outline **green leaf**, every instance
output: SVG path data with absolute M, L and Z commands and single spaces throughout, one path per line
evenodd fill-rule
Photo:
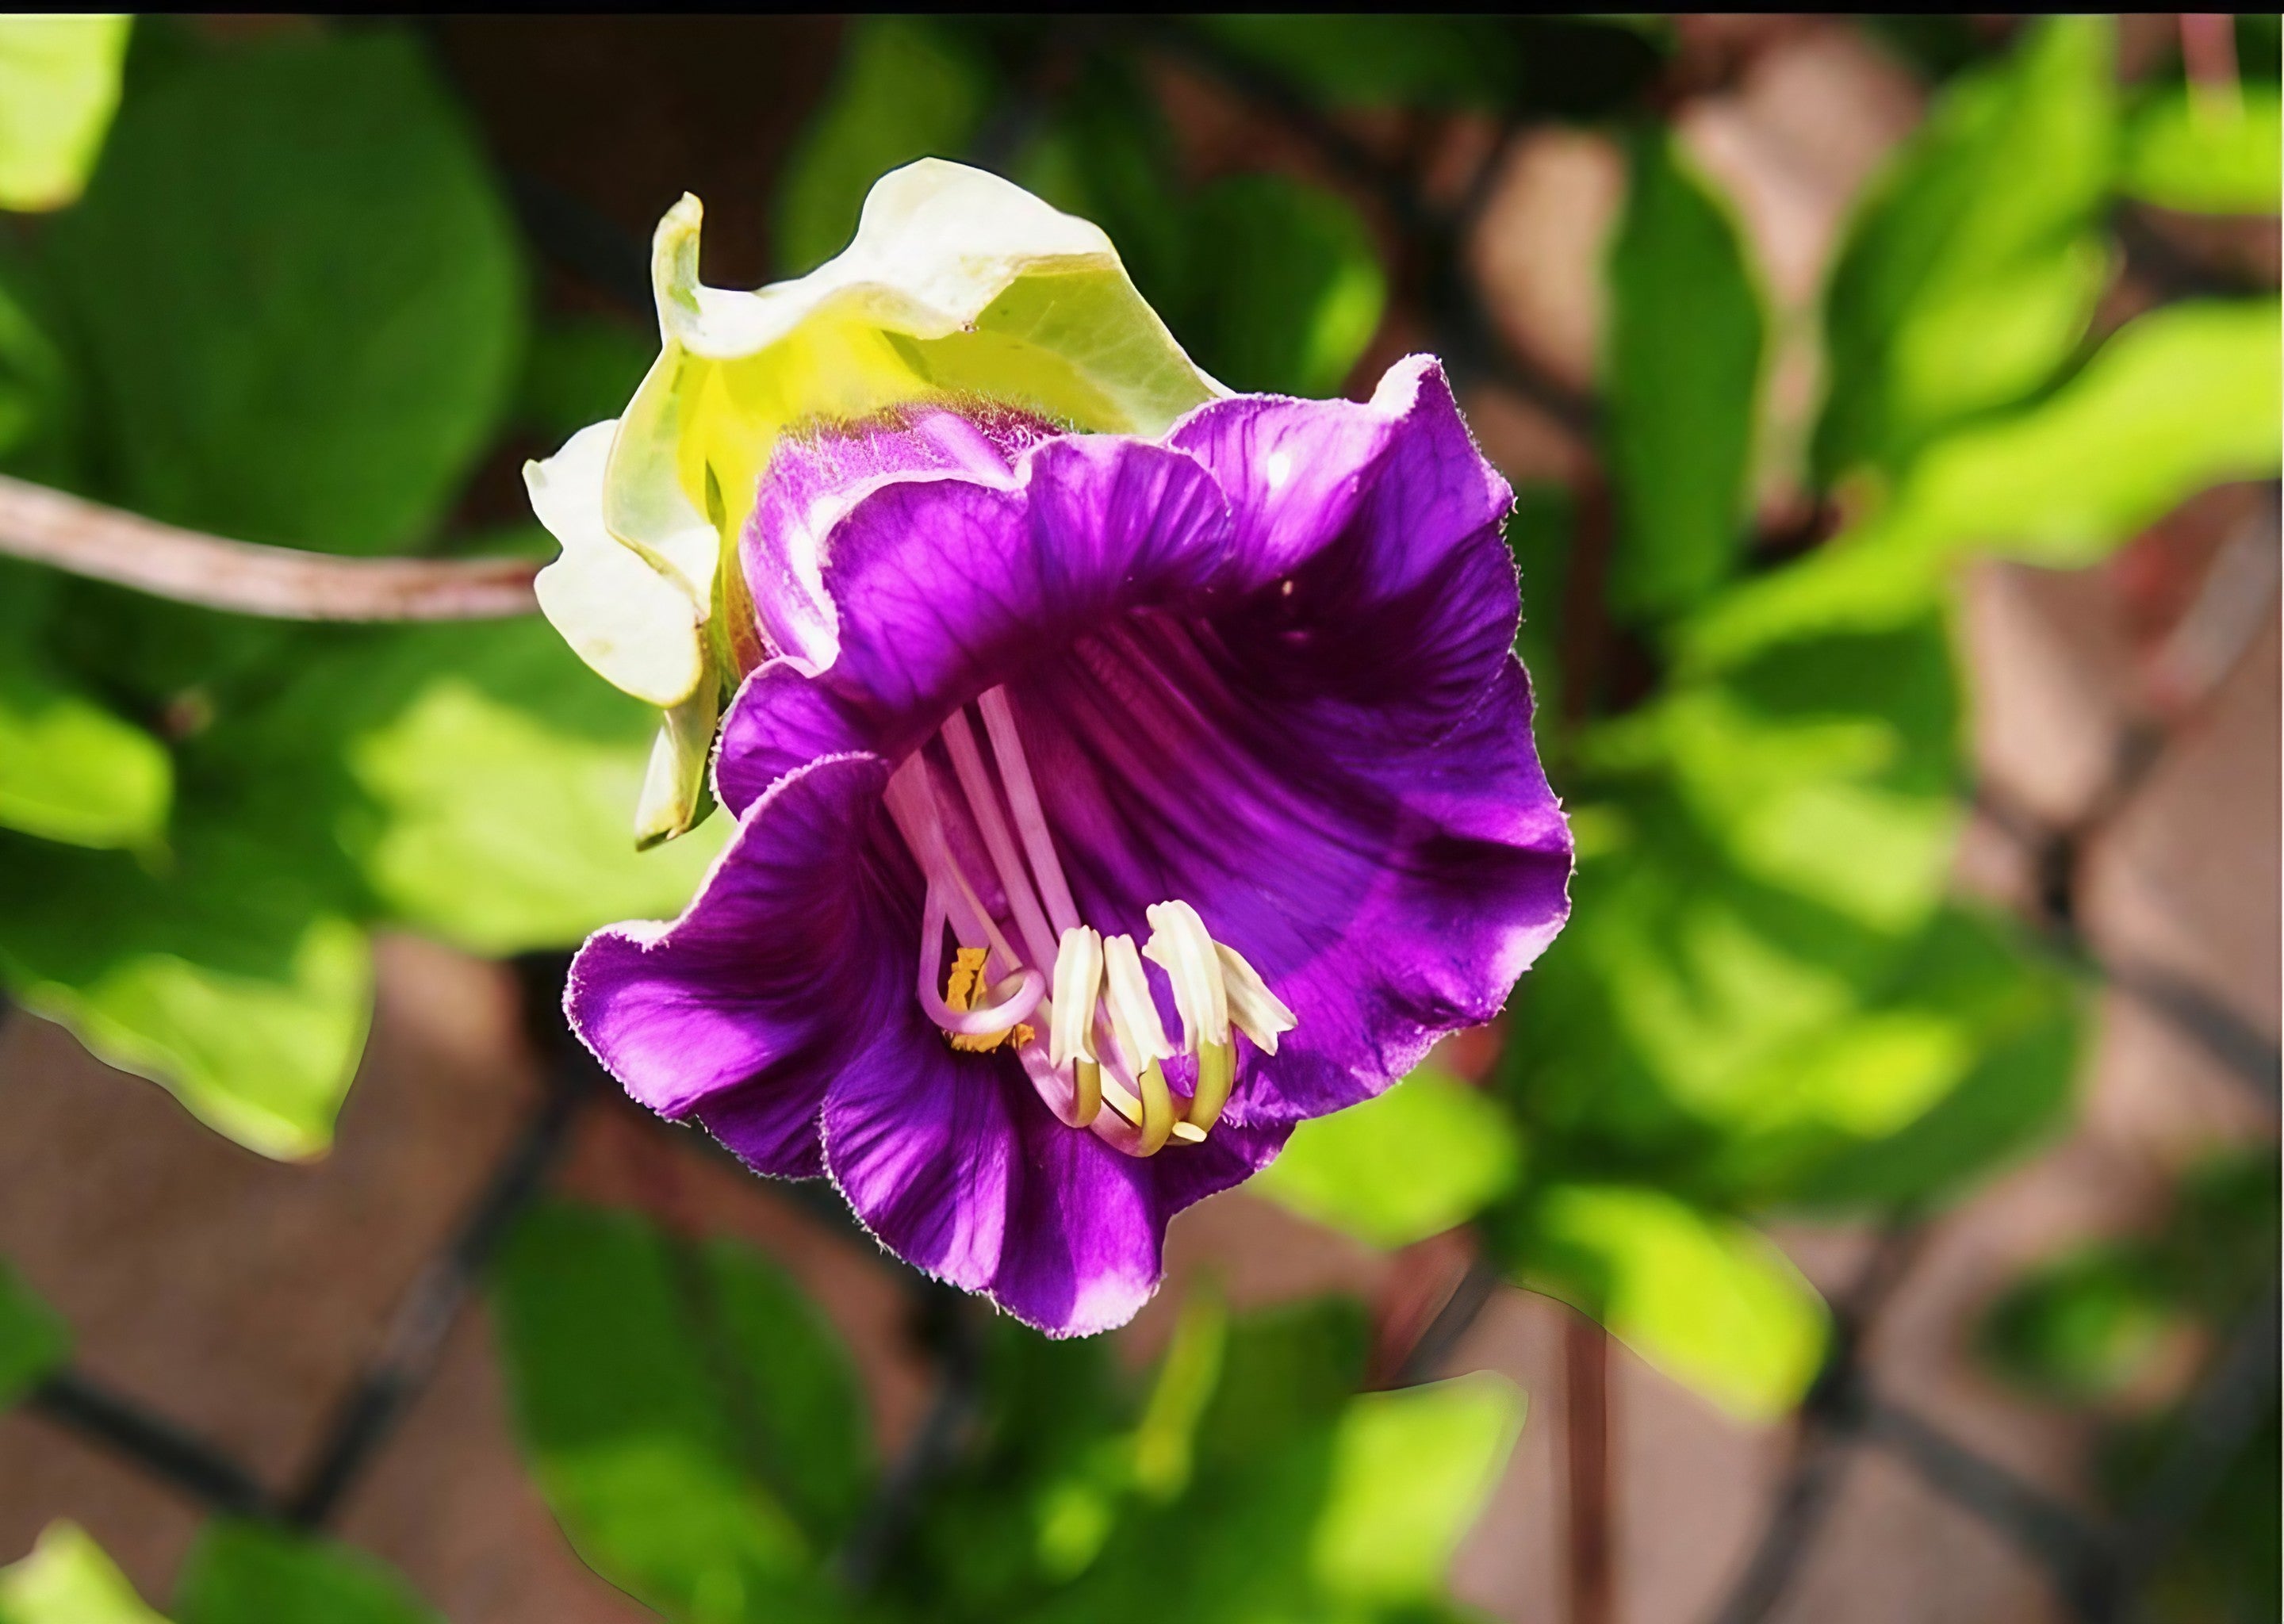
M 1660 1190 L 1635 1184 L 1554 1184 L 1536 1193 L 1514 1243 L 1518 1277 L 1524 1284 L 1561 1298 L 1592 1316 L 1648 1362 L 1743 1419 L 1767 1421 L 1787 1412 L 1804 1393 L 1823 1354 L 1827 1317 L 1822 1300 L 1779 1251 L 1748 1226 L 1701 1210 Z
M 671 917 L 681 910 L 731 830 L 726 820 L 652 851 L 637 851 L 629 827 L 649 753 L 654 714 L 586 671 L 548 624 L 533 620 L 405 633 L 388 650 L 340 659 L 322 678 L 331 692 L 355 688 L 383 714 L 349 732 L 344 759 L 362 807 L 346 814 L 362 826 L 351 840 L 374 893 L 394 917 L 473 951 L 495 955 L 574 943 L 601 925 L 630 917 Z
M 636 850 L 630 819 L 642 781 L 655 713 L 589 673 L 545 622 L 534 619 L 337 633 L 276 698 L 225 714 L 199 742 L 211 770 L 234 782 L 262 785 L 287 804 L 303 840 L 356 866 L 366 907 L 474 952 L 495 955 L 574 944 L 599 925 L 634 917 L 671 917 L 684 905 L 729 831 L 724 824 L 646 853 Z
M 1058 208 L 1096 223 L 1111 237 L 1140 294 L 1185 333 L 1193 283 L 1218 246 L 1193 236 L 1178 183 L 1177 144 L 1159 100 L 1131 63 L 1095 53 L 1087 57 L 1050 122 L 1027 144 L 1010 171 L 1010 177 Z
M 39 312 L 45 304 L 36 297 L 35 274 L 6 238 L 0 237 L 0 467 L 19 477 L 63 483 L 59 455 L 72 436 L 78 402 L 65 356 Z
M 157 738 L 113 714 L 54 668 L 38 642 L 51 582 L 42 572 L 20 565 L 0 562 L 0 824 L 53 840 L 95 847 L 148 845 L 165 827 L 172 792 L 172 762 Z
M 845 1351 L 812 1307 L 760 1256 L 725 1242 L 695 1246 L 666 1238 L 631 1216 L 555 1205 L 537 1210 L 520 1227 L 500 1263 L 495 1291 L 520 1432 L 542 1490 L 580 1554 L 604 1577 L 671 1616 L 712 1620 L 839 1617 L 837 1593 L 823 1565 L 861 1505 L 872 1472 L 864 1409 Z
M 1762 302 L 1733 219 L 1662 130 L 1639 134 L 1632 144 L 1628 207 L 1608 266 L 1611 309 L 1606 364 L 1607 442 L 1619 519 L 1618 544 L 1610 563 L 1609 594 L 1614 612 L 1633 620 L 1658 618 L 1691 606 L 1733 574 L 1743 538 L 1742 511 L 1756 426 L 1764 327 Z
M 1405 1390 L 1360 1395 L 1348 1406 L 1334 1429 L 1328 1492 L 1313 1531 L 1310 1568 L 1326 1593 L 1344 1601 L 1386 1605 L 1429 1603 L 1442 1597 L 1451 1561 L 1505 1465 L 1523 1422 L 1523 1397 L 1506 1379 L 1487 1371 Z
M 2079 1403 L 2116 1399 L 2147 1374 L 2169 1332 L 2180 1329 L 2181 1316 L 2147 1247 L 2111 1244 L 2090 1247 L 2045 1266 L 2015 1284 L 1989 1309 L 1978 1331 L 1977 1344 L 1985 1362 L 2010 1384 L 2043 1399 Z
M 1331 192 L 1270 175 L 1230 176 L 1204 189 L 1193 201 L 1193 304 L 1181 327 L 1185 340 L 1208 367 L 1235 388 L 1313 396 L 1335 394 L 1378 329 L 1388 291 L 1368 228 L 1352 207 Z
M 2284 105 L 2273 82 L 2245 84 L 2235 105 L 2183 87 L 2171 87 L 2143 100 L 2128 121 L 2124 138 L 2119 189 L 2129 196 L 2168 208 L 2190 212 L 2254 215 L 2276 215 L 2284 186 Z
M 776 256 L 788 275 L 807 272 L 839 253 L 855 232 L 862 201 L 874 181 L 893 168 L 924 156 L 952 157 L 965 148 L 987 107 L 993 88 L 982 65 L 935 23 L 913 17 L 874 17 L 850 25 L 840 71 L 821 110 L 789 161 L 779 187 L 775 236 Z
M 470 131 L 404 35 L 376 30 L 350 35 L 270 35 L 256 43 L 192 51 L 128 102 L 84 199 L 54 221 L 40 246 L 104 398 L 109 496 L 165 519 L 254 540 L 356 552 L 398 550 L 427 536 L 489 439 L 515 379 L 524 321 L 522 274 L 513 227 Z
M 4 1260 L 0 1260 L 0 1409 L 12 1403 L 65 1362 L 71 1349 L 71 1331 L 60 1316 L 27 1285 Z
M 656 342 L 649 333 L 627 322 L 595 317 L 550 322 L 535 331 L 518 386 L 516 414 L 520 421 L 551 444 L 559 443 L 586 426 L 615 418 L 623 411 L 658 354 Z
M 180 1624 L 266 1624 L 290 1620 L 325 1620 L 326 1624 L 442 1624 L 442 1615 L 421 1601 L 397 1574 L 372 1557 L 339 1544 L 305 1538 L 260 1525 L 227 1519 L 208 1524 L 187 1558 L 176 1589 L 174 1609 Z
M 1717 679 L 1683 677 L 1658 700 L 1580 737 L 1573 790 L 1581 854 L 1570 925 L 1515 993 L 1514 1020 L 1530 1041 L 1508 1047 L 1501 1073 L 1544 1177 L 1652 1179 L 1717 1206 L 1803 1201 L 1860 1209 L 1941 1199 L 2046 1129 L 2066 1105 L 2079 1019 L 2076 989 L 2016 937 L 1944 904 L 1959 816 L 1954 798 L 1959 700 L 1949 640 L 1940 617 L 1924 612 L 1908 629 L 1779 644 Z
M 0 17 L 0 208 L 22 211 L 53 209 L 78 197 L 92 168 L 119 100 L 121 71 L 132 20 L 123 15 Z
M 2008 60 L 1955 80 L 1858 213 L 1836 262 L 1826 309 L 1829 388 L 1813 451 L 1818 480 L 1827 483 L 1863 464 L 1897 468 L 1926 440 L 1964 418 L 2019 402 L 2047 381 L 2078 345 L 2108 269 L 2096 225 L 2114 172 L 2114 21 L 2077 16 L 2035 23 Z
M 1785 1199 L 1811 1207 L 1855 1211 L 1924 1207 L 1955 1199 L 1972 1182 L 2030 1151 L 2067 1122 L 2086 1040 L 2084 991 L 2059 967 L 2044 961 L 2012 925 L 1962 910 L 1944 910 L 1881 990 L 1873 1034 L 1886 1027 L 1888 1069 L 1875 1049 L 1862 1069 L 1833 1079 L 1831 1098 L 1857 1105 L 1827 1113 L 1824 1142 L 1771 1157 L 1764 1177 L 1783 1176 Z M 1843 1031 L 1826 1052 L 1846 1060 L 1851 1039 Z
M 2279 466 L 2280 403 L 2279 308 L 2272 299 L 2239 302 L 2200 301 L 2167 306 L 2122 328 L 2082 373 L 2036 411 L 1947 440 L 1916 467 L 1884 526 L 1928 551 L 1966 538 L 1985 540 L 2001 555 L 2057 568 L 2093 563 L 2198 490 L 2225 480 L 2271 476 Z
M 371 955 L 364 933 L 338 911 L 318 871 L 227 809 L 190 808 L 156 873 L 125 855 L 62 851 L 19 839 L 0 840 L 0 886 L 11 901 L 0 917 L 0 973 L 25 1008 L 70 1027 L 98 1057 L 161 1082 L 207 1124 L 267 1156 L 305 1158 L 323 1152 L 362 1048 L 371 1010 Z
M 1399 1247 L 1454 1227 L 1507 1191 L 1520 1175 L 1522 1153 L 1509 1115 L 1484 1093 L 1432 1066 L 1424 1066 L 1378 1098 L 1302 1125 L 1278 1159 L 1255 1179 L 1249 1189 L 1311 1219 L 1380 1247 Z
M 931 1570 L 914 1575 L 915 1598 L 927 1617 L 971 1616 L 1110 1624 L 1179 1618 L 1188 1624 L 1255 1624 L 1259 1620 L 1408 1624 L 1452 1616 L 1443 1581 L 1453 1553 L 1502 1470 L 1521 1419 L 1521 1396 L 1495 1375 L 1358 1397 L 1368 1329 L 1354 1304 L 1330 1300 L 1228 1319 L 1193 1301 L 1135 1433 L 1103 1417 L 1093 1443 L 1028 1457 L 1013 1430 L 992 1444 L 982 1469 L 936 1495 L 921 1549 L 954 1558 L 951 1587 Z M 1153 1416 L 1177 1407 L 1187 1427 L 1205 1384 L 1213 1390 L 1191 1433 L 1191 1457 L 1179 1475 L 1143 1472 Z M 982 1509 L 1013 1488 L 1017 1503 L 1036 1506 L 1043 1537 L 1032 1568 L 992 1560 L 1013 1542 Z
M 1924 612 L 1902 629 L 1778 645 L 1715 679 L 1681 679 L 1656 702 L 1597 729 L 1579 746 L 1588 763 L 1613 775 L 1663 774 L 1688 815 L 1743 875 L 1787 889 L 1879 932 L 1905 933 L 1929 916 L 1943 889 L 1958 819 L 1951 797 L 1959 726 L 1959 691 L 1947 629 L 1941 617 Z
M 74 1523 L 59 1520 L 48 1524 L 29 1556 L 0 1570 L 0 1624 L 167 1624 L 167 1620 L 145 1604 L 124 1576 L 90 1536 Z
M 1952 434 L 1927 449 L 1886 505 L 1817 554 L 1715 599 L 1678 640 L 1686 660 L 1704 667 L 1732 661 L 1782 640 L 1893 625 L 1921 616 L 1940 593 L 1948 564 L 1972 547 L 2053 567 L 2071 567 L 2096 561 L 2202 488 L 2226 480 L 2272 476 L 2279 466 L 2280 386 L 2278 305 L 2265 301 L 2184 302 L 2162 308 L 2125 325 L 2080 372 L 2034 409 Z

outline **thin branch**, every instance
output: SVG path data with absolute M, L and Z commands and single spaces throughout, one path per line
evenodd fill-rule
M 1493 1299 L 1503 1276 L 1478 1245 L 1453 1289 L 1402 1358 L 1389 1384 L 1391 1387 L 1411 1386 L 1435 1380 L 1441 1374 L 1459 1343 Z
M 881 1473 L 873 1492 L 833 1556 L 833 1567 L 842 1582 L 861 1596 L 876 1589 L 916 1519 L 926 1495 L 951 1465 L 982 1404 L 985 1350 L 981 1320 L 973 1302 L 954 1288 L 923 1280 L 917 1300 L 919 1339 L 934 1353 L 937 1368 L 936 1386 L 927 1409 L 910 1440 Z
M 1825 1365 L 1802 1403 L 1792 1464 L 1772 1504 L 1760 1542 L 1713 1617 L 1715 1624 L 1756 1624 L 1772 1615 L 1787 1593 L 1832 1513 L 1870 1406 L 1863 1371 L 1864 1347 L 1871 1324 L 1901 1285 L 1925 1248 L 1929 1230 L 1915 1214 L 1905 1210 L 1893 1216 L 1848 1290 L 1833 1303 L 1833 1330 Z
M 2284 1050 L 2276 1041 L 2220 999 L 2191 980 L 2155 964 L 2110 962 L 2099 964 L 2112 987 L 2131 997 L 2199 1045 L 2267 1110 L 2276 1111 L 2284 1089 Z
M 2275 1040 L 2196 982 L 2157 964 L 2120 960 L 2101 951 L 2080 925 L 2077 899 L 2084 853 L 2093 834 L 2115 822 L 2159 758 L 2154 730 L 2135 730 L 2118 753 L 2119 766 L 2091 811 L 2064 827 L 2050 826 L 1994 782 L 1979 780 L 1969 791 L 1968 801 L 1994 830 L 2018 846 L 2033 867 L 2037 894 L 2024 907 L 2030 922 L 2065 959 L 2112 988 L 2131 998 L 2201 1047 L 2269 1110 L 2276 1110 L 2284 1084 L 2284 1053 Z
M 1875 1396 L 1866 1401 L 1864 1435 L 1908 1464 L 1928 1487 L 1969 1512 L 2039 1563 L 2083 1615 L 2087 1612 L 2089 1589 L 2098 1591 L 2108 1571 L 2104 1531 L 2091 1519 L 2000 1464 L 1968 1448 L 1913 1410 Z
M 0 553 L 180 602 L 273 619 L 326 621 L 394 621 L 503 618 L 531 613 L 537 607 L 532 583 L 538 564 L 517 558 L 450 560 L 346 558 L 230 540 L 184 529 L 31 483 L 0 475 Z
M 358 1477 L 433 1373 L 447 1335 L 509 1229 L 536 1196 L 567 1139 L 577 1109 L 591 1090 L 598 1067 L 560 1027 L 561 961 L 538 956 L 520 962 L 528 1027 L 545 1067 L 545 1095 L 498 1164 L 443 1253 L 431 1260 L 400 1302 L 379 1351 L 338 1406 L 322 1447 L 286 1505 L 287 1520 L 304 1527 L 322 1525 Z
M 264 1519 L 271 1514 L 264 1491 L 250 1472 L 231 1457 L 161 1417 L 71 1370 L 51 1376 L 26 1399 L 27 1409 L 127 1456 L 153 1475 L 174 1485 L 216 1512 Z

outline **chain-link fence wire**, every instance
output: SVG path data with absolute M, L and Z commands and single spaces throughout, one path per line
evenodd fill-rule
M 2099 1521 L 1879 1391 L 1866 1351 L 1936 1221 L 1898 1212 L 1836 1301 L 1826 1361 L 1795 1415 L 1791 1464 L 1770 1502 L 1762 1534 L 1709 1624 L 1750 1624 L 1776 1616 L 1836 1506 L 1851 1459 L 1863 1449 L 1885 1450 L 1939 1496 L 1991 1526 L 2044 1573 L 2070 1616 L 2092 1624 L 2128 1624 L 2145 1582 L 2194 1521 L 2262 1421 L 2279 1382 L 2279 1290 L 2274 1279 L 2206 1361 L 2170 1445 L 2122 1516 Z M 582 1110 L 619 1108 L 619 1091 L 561 1021 L 562 956 L 528 956 L 515 964 L 527 1037 L 539 1061 L 544 1089 L 443 1246 L 418 1273 L 295 1482 L 269 1486 L 226 1451 L 69 1366 L 29 1394 L 28 1409 L 98 1444 L 215 1512 L 309 1530 L 322 1527 L 369 1468 L 436 1368 L 447 1337 L 518 1217 L 540 1195 Z M 1529 126 L 1510 121 L 1456 206 L 1438 207 L 1418 183 L 1286 83 L 1178 27 L 1147 23 L 1068 22 L 1039 59 L 1050 73 L 1057 51 L 1143 44 L 1178 62 L 1304 140 L 1335 174 L 1384 208 L 1400 233 L 1401 276 L 1456 383 L 1506 390 L 1591 443 L 1598 403 L 1517 352 L 1498 332 L 1463 250 L 1507 153 Z M 2079 818 L 2060 827 L 2039 820 L 1990 785 L 1972 789 L 1974 809 L 2015 845 L 2035 882 L 2026 912 L 2052 950 L 2109 991 L 2135 1000 L 2203 1050 L 2273 1113 L 2284 1070 L 2278 1046 L 2204 987 L 2156 965 L 2107 960 L 2081 930 L 2079 900 L 2086 851 L 2124 814 L 2192 714 L 2129 730 L 2107 784 Z M 859 1589 L 877 1580 L 980 1400 L 982 1357 L 976 1304 L 915 1272 L 902 1269 L 916 1340 L 934 1365 L 935 1396 L 839 1554 L 838 1571 Z M 560 186 L 509 166 L 505 180 L 527 238 L 549 265 L 644 319 L 651 313 L 647 260 L 641 243 Z M 1394 1386 L 1436 1379 L 1501 1284 L 1480 1246 L 1388 1372 Z M 2117 231 L 2130 266 L 2171 296 L 2247 290 L 2127 215 Z M 981 162 L 1013 152 L 1044 114 L 1044 83 L 1021 87 L 983 135 Z M 1608 1561 L 1607 1504 L 1571 1505 L 1573 1560 Z M 854 1222 L 832 1191 L 810 1181 L 780 1187 L 815 1218 L 854 1234 Z M 1572 1574 L 1572 1624 L 1607 1624 L 1610 1584 Z M 1607 1470 L 1600 1461 L 1572 1462 L 1571 1492 L 1607 1499 Z M 2266 620 L 2256 620 L 2220 666 L 2233 667 Z M 641 1113 L 660 1134 L 703 1140 Z M 2277 490 L 2270 488 L 2266 519 L 2272 546 Z M 1607 1429 L 1594 1426 L 1588 1448 L 1607 1448 Z

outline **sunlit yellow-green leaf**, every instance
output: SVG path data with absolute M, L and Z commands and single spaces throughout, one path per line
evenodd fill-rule
M 74 1523 L 59 1520 L 49 1524 L 28 1556 L 0 1571 L 0 1624 L 168 1624 L 165 1619 L 145 1604 L 119 1569 L 90 1535 Z
M 374 810 L 361 861 L 371 883 L 395 917 L 475 951 L 496 954 L 573 944 L 600 925 L 629 917 L 670 917 L 681 910 L 729 832 L 725 824 L 652 851 L 637 851 L 628 822 L 644 781 L 650 726 L 644 708 L 583 671 L 545 625 L 534 621 L 422 634 L 364 677 L 397 685 L 403 697 L 392 713 L 356 735 L 347 749 L 350 775 Z
M 1523 1423 L 1524 1396 L 1501 1376 L 1488 1371 L 1402 1391 L 1362 1394 L 1344 1410 L 1334 1429 L 1326 1498 L 1311 1537 L 1312 1570 L 1326 1591 L 1348 1602 L 1382 1604 L 1424 1604 L 1442 1595 L 1451 1559 L 1505 1464 Z
M 159 741 L 28 660 L 28 649 L 0 644 L 0 824 L 49 839 L 97 847 L 138 845 L 155 839 L 165 825 L 172 788 L 171 762 Z
M 56 841 L 93 847 L 151 846 L 164 830 L 173 792 L 173 763 L 157 738 L 116 714 L 57 665 L 43 644 L 56 577 L 29 566 L 0 560 L 0 825 Z
M 1521 1170 L 1522 1152 L 1512 1118 L 1484 1094 L 1438 1068 L 1424 1066 L 1378 1098 L 1300 1125 L 1281 1156 L 1248 1188 L 1317 1222 L 1383 1248 L 1406 1245 L 1461 1223 L 1510 1189 Z
M 1954 81 L 1858 210 L 1835 265 L 1826 306 L 1828 394 L 1813 448 L 1818 477 L 1830 481 L 1863 465 L 1895 468 L 1928 439 L 1960 420 L 2021 401 L 2046 381 L 2076 347 L 2107 274 L 2107 256 L 2096 229 L 2115 168 L 2115 22 L 2103 17 L 2045 19 L 2025 29 L 2009 56 Z
M 1780 640 L 1897 624 L 1925 613 L 1953 558 L 1975 548 L 2055 567 L 2078 566 L 2099 558 L 2197 491 L 2217 482 L 2271 476 L 2280 465 L 2279 309 L 2273 300 L 2187 301 L 2162 308 L 2124 326 L 2074 378 L 2033 408 L 1956 432 L 1928 447 L 1884 502 L 1855 528 L 1809 558 L 1753 581 L 1716 600 L 1684 630 L 1679 645 L 1691 663 L 1727 664 Z
M 58 208 L 77 198 L 96 160 L 119 99 L 121 70 L 131 22 L 125 15 L 87 15 L 0 17 L 0 208 L 27 211 Z
M 1647 1185 L 1559 1184 L 1537 1193 L 1521 1249 L 1521 1279 L 1588 1311 L 1646 1360 L 1740 1417 L 1759 1420 L 1778 1417 L 1796 1402 L 1815 1373 L 1825 1346 L 1827 1316 L 1820 1297 L 1776 1247 L 1742 1222 L 1701 1210 Z
M 16 839 L 0 847 L 0 878 L 11 903 L 0 915 L 0 973 L 26 1009 L 68 1025 L 101 1059 L 161 1082 L 208 1126 L 268 1156 L 304 1157 L 323 1152 L 362 1050 L 371 1010 L 372 967 L 366 933 L 341 913 L 300 855 L 202 808 L 149 871 L 125 855 L 66 852 Z
M 26 1007 L 72 1027 L 93 1052 L 108 1063 L 162 1082 L 210 1127 L 268 1156 L 299 1159 L 323 1152 L 360 1054 L 370 1014 L 372 971 L 366 934 L 345 918 L 312 917 L 278 964 L 251 972 L 180 956 L 160 941 L 117 951 L 93 978 L 78 984 L 32 975 L 18 992 Z
M 2177 88 L 2152 97 L 2137 109 L 2126 126 L 2119 188 L 2132 197 L 2169 208 L 2194 212 L 2265 215 L 2277 214 L 2284 184 L 2284 107 L 2275 82 L 2243 84 L 2236 96 L 2202 93 Z

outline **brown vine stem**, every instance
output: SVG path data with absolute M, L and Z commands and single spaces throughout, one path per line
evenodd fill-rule
M 0 553 L 180 602 L 272 619 L 334 621 L 393 621 L 502 618 L 531 613 L 537 607 L 532 582 L 538 563 L 520 558 L 451 560 L 344 558 L 231 540 L 186 530 L 28 482 L 0 475 Z

